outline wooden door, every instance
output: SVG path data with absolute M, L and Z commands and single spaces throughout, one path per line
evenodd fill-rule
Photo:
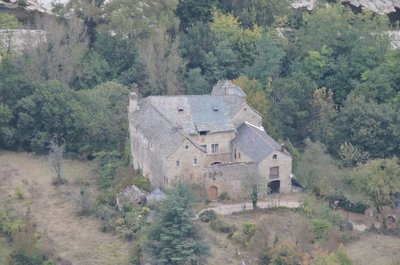
M 208 199 L 212 201 L 216 201 L 218 198 L 218 188 L 215 186 L 211 186 L 210 188 L 209 186 L 208 193 Z

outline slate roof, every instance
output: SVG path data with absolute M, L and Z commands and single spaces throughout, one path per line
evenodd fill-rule
M 237 130 L 237 137 L 231 142 L 235 145 L 243 152 L 250 157 L 253 161 L 257 162 L 261 161 L 275 150 L 281 150 L 281 145 L 268 135 L 262 127 L 258 127 L 251 124 L 245 121 Z
M 146 136 L 147 139 L 159 150 L 161 155 L 165 157 L 172 153 L 184 142 L 186 138 L 184 134 L 177 128 L 172 125 L 152 104 L 147 104 L 146 99 L 141 102 L 140 107 L 140 111 L 133 112 L 130 119 L 131 124 L 139 131 Z
M 211 133 L 230 131 L 236 129 L 230 119 L 239 111 L 243 103 L 242 99 L 235 95 L 227 96 L 197 95 L 193 95 L 191 96 L 151 96 L 143 100 L 142 103 L 146 104 L 150 104 L 164 116 L 166 120 L 168 120 L 171 125 L 181 129 L 187 134 L 197 134 L 201 131 L 207 131 Z

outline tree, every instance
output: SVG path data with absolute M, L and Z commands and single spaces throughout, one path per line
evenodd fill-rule
M 256 79 L 266 85 L 270 78 L 274 77 L 279 72 L 281 65 L 281 61 L 285 54 L 282 50 L 268 35 L 269 34 L 263 33 L 259 41 L 257 42 L 255 51 L 256 55 L 254 61 L 252 65 L 245 68 L 244 72 L 248 77 Z
M 319 142 L 313 142 L 309 139 L 306 139 L 304 143 L 306 147 L 297 166 L 295 171 L 296 175 L 302 184 L 308 189 L 320 196 L 327 196 L 342 186 L 342 177 L 340 174 L 339 168 L 335 165 L 333 158 L 327 153 L 326 147 Z
M 400 166 L 396 157 L 391 159 L 377 159 L 369 161 L 365 164 L 360 165 L 353 171 L 353 178 L 355 190 L 359 192 L 366 197 L 366 198 L 378 212 L 379 215 L 383 206 L 393 206 L 393 197 L 396 192 L 400 192 Z
M 75 131 L 81 131 L 79 138 L 73 139 L 74 143 L 78 144 L 76 151 L 81 150 L 85 146 L 95 152 L 102 150 L 112 151 L 113 150 L 123 150 L 125 146 L 126 136 L 128 132 L 127 124 L 127 111 L 129 92 L 127 88 L 115 82 L 106 82 L 92 89 L 78 91 L 78 101 L 73 106 L 73 115 L 80 118 L 75 121 Z
M 251 201 L 253 206 L 253 210 L 257 210 L 257 203 L 261 196 L 266 194 L 267 190 L 267 184 L 265 179 L 257 172 L 250 172 L 242 179 L 242 184 L 245 190 L 248 197 Z
M 106 15 L 110 18 L 110 22 L 105 27 L 106 29 L 111 30 L 121 37 L 133 39 L 139 38 L 142 39 L 146 39 L 161 28 L 165 28 L 167 32 L 171 32 L 173 33 L 177 31 L 179 24 L 179 19 L 174 15 L 178 4 L 178 0 L 147 0 L 143 1 L 137 0 L 117 0 L 115 1 L 110 1 L 106 6 Z
M 317 86 L 308 76 L 301 72 L 296 72 L 287 77 L 279 79 L 272 83 L 271 104 L 272 102 L 271 114 L 274 118 L 273 122 L 282 134 L 282 138 L 289 138 L 292 143 L 296 145 L 301 144 L 305 138 L 309 136 L 310 118 L 312 111 L 313 94 Z
M 184 91 L 184 87 L 182 83 L 182 80 L 184 73 L 185 64 L 178 51 L 178 43 L 176 39 L 175 40 L 171 39 L 165 31 L 160 29 L 156 31 L 156 32 L 152 38 L 141 45 L 139 49 L 140 61 L 143 66 L 143 72 L 145 77 L 142 84 L 140 84 L 143 91 L 140 91 L 145 95 L 169 95 L 180 94 Z
M 210 21 L 212 17 L 211 13 L 213 6 L 214 8 L 218 0 L 180 0 L 177 8 L 176 13 L 180 20 L 180 26 L 181 30 L 185 31 L 198 22 L 206 22 Z
M 234 14 L 245 27 L 250 28 L 255 25 L 264 26 L 271 26 L 275 22 L 277 18 L 282 17 L 289 14 L 290 10 L 290 1 L 286 0 L 219 0 L 219 7 L 228 13 Z
M 333 138 L 334 134 L 333 122 L 337 114 L 335 106 L 333 102 L 333 93 L 326 88 L 322 88 L 315 90 L 313 95 L 312 108 L 312 121 L 310 124 L 311 129 L 310 131 L 312 136 L 314 140 L 318 140 L 326 144 L 330 143 Z
M 37 45 L 33 45 L 24 51 L 24 56 L 13 56 L 13 63 L 28 77 L 34 80 L 40 81 L 53 80 L 57 80 L 67 87 L 69 87 L 72 81 L 80 70 L 79 65 L 84 57 L 88 50 L 88 46 L 85 29 L 80 21 L 76 18 L 72 18 L 67 21 L 61 21 L 47 16 L 42 19 L 37 17 L 35 21 L 37 29 L 46 31 L 46 35 Z
M 206 94 L 210 93 L 212 86 L 208 83 L 206 79 L 201 73 L 201 69 L 199 68 L 195 68 L 193 69 L 189 69 L 186 75 L 185 86 L 186 84 L 186 90 L 188 94 L 197 94 L 199 95 Z
M 63 164 L 64 154 L 65 144 L 64 142 L 60 143 L 59 144 L 60 139 L 57 138 L 59 137 L 52 137 L 54 138 L 50 140 L 49 149 L 48 160 L 49 158 L 50 165 L 54 171 L 55 175 L 53 182 L 54 185 L 60 185 L 64 183 L 65 181 L 63 178 Z
M 148 247 L 153 260 L 153 264 L 168 265 L 205 264 L 206 257 L 208 253 L 208 248 L 201 240 L 200 232 L 197 227 L 193 222 L 193 214 L 191 207 L 193 200 L 190 190 L 183 183 L 178 183 L 170 189 L 166 201 L 164 201 L 159 209 L 158 215 L 150 230 L 148 237 L 149 241 Z
M 348 96 L 343 107 L 336 118 L 334 126 L 335 130 L 334 141 L 337 144 L 336 149 L 345 142 L 349 142 L 360 151 L 369 153 L 371 158 L 386 157 L 393 155 L 398 154 L 399 150 L 398 140 L 395 136 L 398 132 L 395 126 L 398 112 L 393 107 L 388 104 L 379 104 L 372 100 L 365 97 L 361 91 L 355 91 Z

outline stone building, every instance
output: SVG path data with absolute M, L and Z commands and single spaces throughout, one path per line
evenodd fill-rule
M 291 188 L 291 177 L 292 157 L 285 149 L 267 134 L 262 126 L 262 116 L 246 102 L 246 94 L 237 86 L 228 81 L 217 83 L 210 95 L 160 96 L 151 96 L 138 101 L 136 93 L 132 92 L 130 97 L 129 112 L 129 124 L 133 165 L 135 169 L 140 169 L 144 175 L 148 176 L 152 186 L 164 190 L 177 180 L 194 182 L 203 185 L 207 191 L 210 200 L 215 200 L 221 192 L 226 192 L 232 197 L 242 197 L 244 192 L 242 181 L 247 175 L 256 172 L 262 176 L 273 192 L 289 192 Z

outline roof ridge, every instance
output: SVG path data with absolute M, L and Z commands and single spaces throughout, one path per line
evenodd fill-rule
M 178 132 L 187 139 L 201 151 L 204 152 L 204 151 L 200 146 L 200 145 L 195 142 L 190 136 L 185 133 L 184 133 L 182 129 L 177 129 Z M 170 124 L 173 129 L 176 125 L 175 125 L 160 111 L 153 105 L 151 101 L 150 100 L 150 105 Z M 167 156 L 168 157 L 174 153 L 180 147 L 178 146 L 172 153 Z
M 251 125 L 247 127 L 251 128 L 250 129 L 254 131 L 257 135 L 258 136 L 266 143 L 274 150 L 276 149 L 275 147 L 260 135 L 258 131 L 260 131 L 256 126 L 246 121 L 245 122 L 246 125 Z M 255 130 L 256 128 L 257 130 L 257 131 Z M 266 134 L 265 130 L 264 131 Z

